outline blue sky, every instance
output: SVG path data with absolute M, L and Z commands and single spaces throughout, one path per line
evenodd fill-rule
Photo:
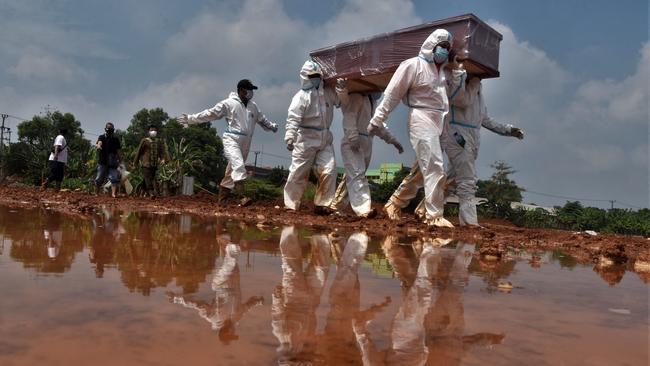
M 283 124 L 291 96 L 298 88 L 297 73 L 309 50 L 428 21 L 472 12 L 501 32 L 501 78 L 484 82 L 489 113 L 494 119 L 519 125 L 528 133 L 523 143 L 484 132 L 478 167 L 479 179 L 490 176 L 489 164 L 498 159 L 506 160 L 518 170 L 513 179 L 532 191 L 583 198 L 614 199 L 635 206 L 648 207 L 648 111 L 650 48 L 648 41 L 648 2 L 572 1 L 470 1 L 342 0 L 313 2 L 294 0 L 198 1 L 62 1 L 40 0 L 14 1 L 0 0 L 0 40 L 4 46 L 0 58 L 0 112 L 28 118 L 41 112 L 46 104 L 76 114 L 89 134 L 99 133 L 104 122 L 110 120 L 125 129 L 132 114 L 142 107 L 162 107 L 172 115 L 202 110 L 225 98 L 239 78 L 250 77 L 261 86 L 255 101 L 269 117 Z M 253 149 L 288 157 L 279 135 L 272 135 L 258 129 Z M 375 142 L 373 166 L 385 161 L 402 161 L 408 164 L 414 159 L 411 149 L 399 156 L 379 140 Z M 402 108 L 391 121 L 389 127 L 407 145 Z M 563 200 L 526 193 L 524 201 L 545 204 L 563 204 Z M 261 162 L 268 165 L 289 164 L 286 159 L 265 155 Z M 334 127 L 335 137 L 341 138 L 340 127 Z M 222 131 L 223 120 L 212 123 Z M 16 120 L 8 120 L 15 131 Z M 586 201 L 596 206 L 609 204 Z

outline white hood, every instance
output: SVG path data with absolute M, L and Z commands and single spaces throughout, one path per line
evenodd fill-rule
M 313 61 L 307 60 L 302 67 L 300 72 L 300 76 L 301 86 L 303 90 L 306 90 L 312 88 L 312 84 L 308 77 L 309 75 L 318 74 L 322 75 L 321 69 L 319 65 Z
M 422 46 L 419 55 L 429 62 L 433 62 L 433 51 L 435 47 L 440 43 L 446 41 L 452 44 L 452 37 L 451 33 L 444 29 L 436 29 L 425 41 Z

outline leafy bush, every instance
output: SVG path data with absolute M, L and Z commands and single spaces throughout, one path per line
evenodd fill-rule
M 271 182 L 266 180 L 254 179 L 247 179 L 245 182 L 245 194 L 249 197 L 256 201 L 267 200 L 275 200 L 283 198 L 283 189 L 275 185 Z
M 650 236 L 650 210 L 644 209 L 637 211 L 618 209 L 607 210 L 591 207 L 584 208 L 577 202 L 568 202 L 562 207 L 558 207 L 556 216 L 542 209 L 530 210 L 520 209 L 512 210 L 510 219 L 516 226 L 531 228 L 547 228 L 571 230 L 593 230 L 598 232 L 616 234 Z
M 379 202 L 383 203 L 387 202 L 390 197 L 400 184 L 405 177 L 409 174 L 409 170 L 404 168 L 396 173 L 392 181 L 387 182 L 380 184 L 371 184 L 371 198 L 373 202 Z

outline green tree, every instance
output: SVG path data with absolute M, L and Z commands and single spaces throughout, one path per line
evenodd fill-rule
M 482 212 L 489 216 L 506 217 L 510 211 L 510 202 L 521 202 L 523 189 L 517 186 L 515 182 L 509 177 L 517 171 L 503 161 L 497 161 L 490 165 L 495 171 L 489 180 L 485 181 L 478 181 L 477 195 L 488 199 L 486 206 L 488 212 Z
M 410 170 L 406 168 L 402 168 L 400 171 L 395 174 L 393 180 L 377 185 L 371 185 L 371 195 L 372 201 L 377 202 L 386 202 L 397 188 L 405 177 L 409 174 Z
M 134 114 L 126 131 L 124 143 L 128 146 L 133 146 L 137 147 L 142 138 L 146 137 L 150 126 L 155 126 L 160 131 L 162 131 L 164 126 L 169 120 L 168 114 L 161 108 L 148 109 L 144 108 Z
M 174 155 L 184 161 L 189 155 L 192 161 L 200 161 L 200 164 L 193 164 L 194 169 L 190 173 L 195 176 L 195 181 L 205 189 L 216 188 L 224 173 L 227 162 L 223 155 L 223 143 L 217 134 L 217 130 L 206 123 L 184 127 L 160 108 L 142 109 L 134 114 L 126 131 L 116 131 L 116 136 L 122 140 L 122 155 L 127 163 L 133 163 L 135 152 L 142 138 L 146 137 L 149 126 L 153 125 L 158 128 L 160 136 L 165 139 L 172 155 L 174 161 Z M 183 154 L 174 154 L 174 147 L 178 145 L 183 140 Z M 171 179 L 170 169 L 159 169 L 160 173 L 166 172 L 165 177 L 158 178 Z M 168 163 L 175 166 L 183 166 L 184 162 L 172 161 Z M 139 181 L 139 172 L 134 172 L 133 181 Z
M 221 138 L 217 135 L 217 130 L 208 123 L 193 125 L 185 128 L 174 119 L 170 119 L 165 125 L 164 130 L 164 134 L 170 147 L 173 139 L 180 140 L 181 138 L 185 140 L 191 150 L 196 153 L 197 157 L 202 163 L 195 173 L 195 179 L 203 188 L 207 189 L 216 188 L 223 177 L 227 163 L 223 153 L 223 146 Z
M 88 170 L 86 162 L 91 158 L 92 150 L 90 142 L 83 137 L 84 132 L 81 128 L 81 122 L 77 120 L 73 114 L 57 111 L 40 116 L 34 116 L 32 120 L 21 122 L 18 126 L 18 143 L 12 144 L 8 157 L 8 165 L 10 174 L 18 174 L 30 181 L 38 184 L 47 170 L 47 162 L 54 139 L 61 128 L 68 129 L 66 139 L 69 150 L 66 176 L 74 178 L 87 176 Z
M 572 202 L 568 201 L 563 207 L 557 208 L 557 214 L 558 220 L 561 226 L 566 229 L 576 230 L 580 229 L 579 225 L 581 216 L 583 215 L 583 207 L 580 202 L 576 201 Z

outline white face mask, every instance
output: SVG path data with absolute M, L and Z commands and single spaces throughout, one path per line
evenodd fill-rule
M 157 131 L 149 131 L 149 135 L 151 138 L 155 138 L 157 135 Z

